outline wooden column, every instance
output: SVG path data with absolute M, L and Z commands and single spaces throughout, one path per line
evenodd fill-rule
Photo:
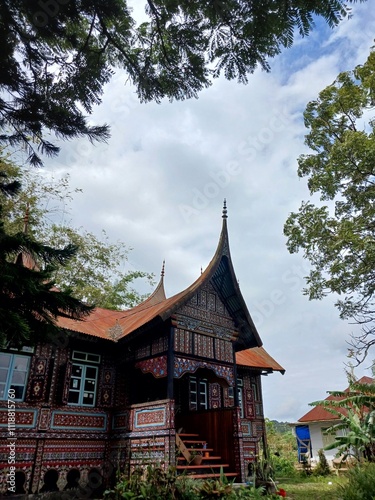
M 170 327 L 168 341 L 167 367 L 167 399 L 174 399 L 174 348 L 175 328 L 173 324 Z
M 234 382 L 234 405 L 235 407 L 239 407 L 238 387 L 237 378 L 237 369 L 235 352 L 233 343 L 232 342 L 233 356 L 233 362 Z

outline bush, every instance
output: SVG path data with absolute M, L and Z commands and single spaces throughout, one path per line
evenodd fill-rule
M 340 486 L 342 500 L 373 500 L 375 497 L 375 463 L 360 463 L 348 471 L 348 483 Z
M 276 478 L 284 477 L 288 477 L 290 478 L 294 477 L 298 474 L 295 466 L 296 460 L 283 456 L 278 456 L 276 455 L 272 457 L 273 464 L 274 474 Z
M 195 479 L 188 475 L 177 476 L 175 467 L 170 467 L 167 469 L 154 465 L 148 465 L 144 467 L 137 467 L 129 477 L 121 476 L 113 490 L 105 491 L 104 498 L 108 500 L 210 500 L 246 500 L 271 499 L 280 498 L 280 496 L 274 495 L 266 495 L 265 488 L 234 486 L 233 482 L 228 480 L 223 473 L 216 479 L 199 480 Z
M 319 451 L 318 449 L 318 454 L 319 460 L 316 466 L 313 471 L 313 474 L 319 476 L 327 476 L 331 474 L 331 470 L 323 450 L 321 448 Z

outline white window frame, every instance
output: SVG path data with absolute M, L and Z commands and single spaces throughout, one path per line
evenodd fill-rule
M 209 405 L 208 396 L 208 383 L 207 379 L 200 379 L 194 376 L 189 376 L 189 386 L 190 410 L 204 410 L 208 409 Z
M 0 385 L 4 387 L 4 391 L 0 398 L 2 400 L 7 400 L 9 396 L 9 391 L 17 388 L 22 387 L 22 394 L 18 397 L 12 397 L 13 400 L 18 401 L 24 401 L 28 379 L 28 377 L 30 366 L 30 356 L 26 356 L 18 353 L 0 352 L 0 355 L 9 357 L 9 363 L 8 367 L 0 368 L 0 372 L 7 372 L 5 376 L 5 380 L 1 381 Z M 26 364 L 26 368 L 21 370 L 17 369 L 16 362 L 17 364 L 17 358 L 21 358 L 27 360 Z M 17 373 L 24 373 L 24 379 L 23 383 L 18 382 L 14 382 L 14 375 Z
M 100 355 L 92 353 L 88 353 L 80 351 L 73 351 L 72 356 L 72 370 L 69 384 L 68 405 L 77 406 L 94 407 L 96 402 L 98 383 L 99 364 L 101 359 Z M 88 376 L 88 370 L 95 370 L 95 376 Z M 78 395 L 78 401 L 69 401 L 74 395 Z M 80 370 L 80 374 L 75 374 L 74 371 L 76 369 Z M 91 383 L 92 388 L 86 386 Z M 91 402 L 86 401 L 89 398 Z M 89 397 L 91 393 L 92 398 Z
M 321 434 L 323 446 L 325 449 L 325 447 L 334 443 L 335 443 L 336 433 L 335 431 L 331 432 L 327 432 L 329 428 L 330 427 L 322 427 L 321 430 Z

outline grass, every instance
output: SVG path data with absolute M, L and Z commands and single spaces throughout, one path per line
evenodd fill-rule
M 336 500 L 340 498 L 339 491 L 340 491 L 339 484 L 345 484 L 346 480 L 344 477 L 329 476 L 322 478 L 308 478 L 299 480 L 293 479 L 280 481 L 277 486 L 284 489 L 287 493 L 287 498 L 291 500 Z

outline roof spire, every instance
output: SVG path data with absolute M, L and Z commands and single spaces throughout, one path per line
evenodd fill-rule
M 226 200 L 224 197 L 224 202 L 223 206 L 222 217 L 223 219 L 227 219 L 227 211 Z
M 161 277 L 163 278 L 165 274 L 165 258 L 163 261 L 161 273 Z

